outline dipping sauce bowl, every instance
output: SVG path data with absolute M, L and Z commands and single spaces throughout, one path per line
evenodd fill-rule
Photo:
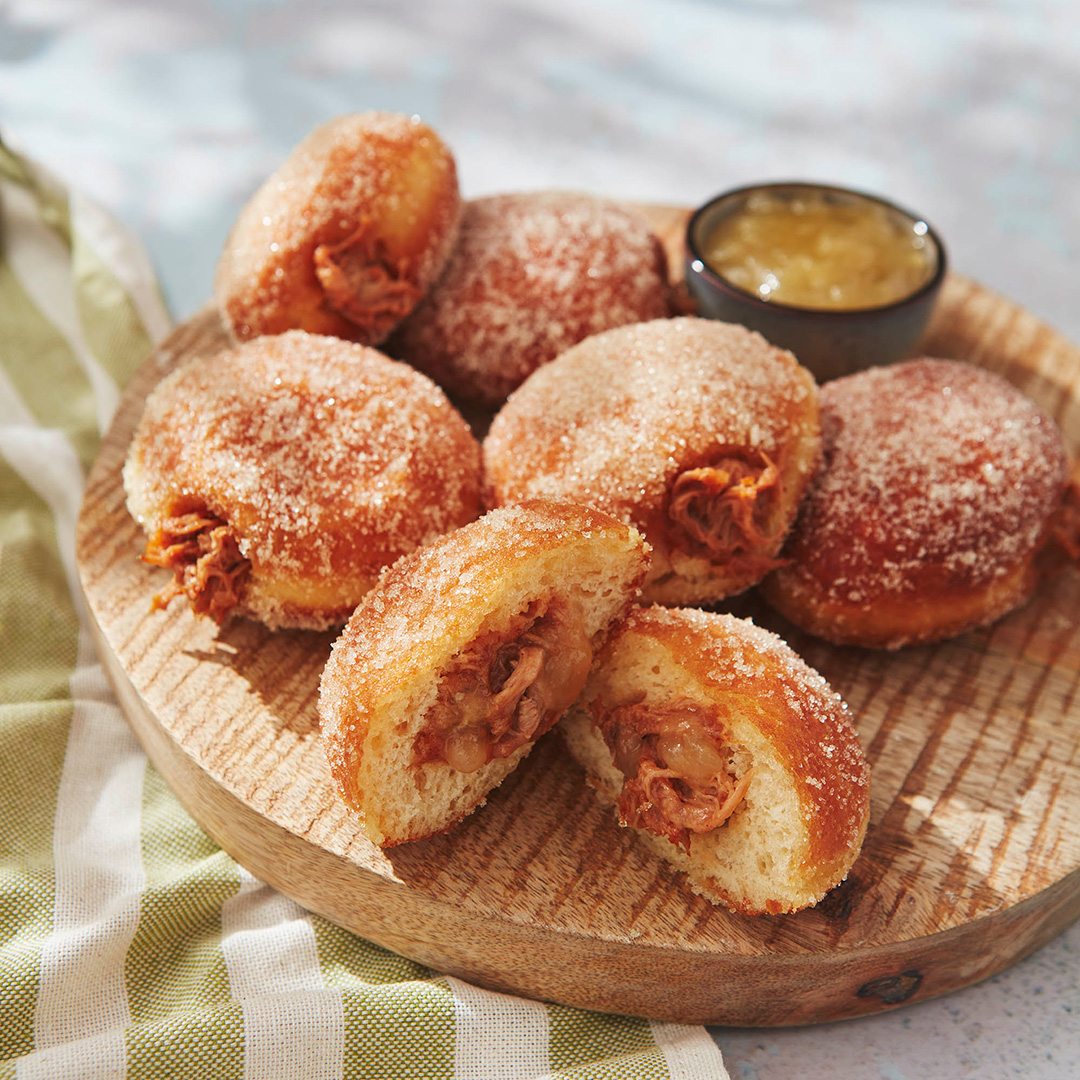
M 928 323 L 946 271 L 946 253 L 939 237 L 924 219 L 881 198 L 845 188 L 814 183 L 786 182 L 748 186 L 721 194 L 698 209 L 688 223 L 686 242 L 686 283 L 700 315 L 741 324 L 758 331 L 772 343 L 791 350 L 820 382 L 910 355 Z

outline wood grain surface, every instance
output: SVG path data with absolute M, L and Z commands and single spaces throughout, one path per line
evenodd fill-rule
M 136 375 L 90 475 L 77 535 L 77 562 L 103 662 L 134 729 L 169 784 L 204 829 L 248 869 L 314 911 L 408 957 L 490 988 L 590 1008 L 678 1021 L 747 1025 L 802 1024 L 867 1014 L 951 991 L 993 974 L 1050 939 L 1080 914 L 1080 631 L 1080 573 L 1068 569 L 1023 609 L 992 627 L 941 645 L 884 653 L 834 647 L 802 635 L 748 598 L 737 609 L 776 629 L 847 698 L 873 769 L 872 816 L 863 851 L 848 880 L 814 909 L 793 915 L 746 919 L 706 903 L 600 808 L 553 732 L 478 813 L 444 836 L 383 852 L 369 844 L 334 792 L 317 735 L 317 684 L 333 635 L 271 631 L 241 620 L 221 629 L 177 605 L 151 613 L 150 602 L 166 575 L 137 561 L 143 538 L 125 509 L 119 470 L 148 390 L 173 366 L 224 341 L 214 314 L 206 311 L 179 329 Z M 922 351 L 972 361 L 1006 376 L 1056 417 L 1075 456 L 1080 445 L 1080 351 L 1028 313 L 968 280 L 950 277 Z M 685 211 L 648 208 L 679 267 Z

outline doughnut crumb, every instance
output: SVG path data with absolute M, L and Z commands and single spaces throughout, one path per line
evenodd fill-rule
M 859 853 L 869 818 L 869 768 L 845 704 L 828 683 L 775 634 L 734 616 L 654 606 L 631 611 L 597 659 L 584 691 L 560 727 L 569 750 L 588 771 L 600 800 L 616 807 L 619 817 L 650 849 L 686 874 L 692 889 L 744 915 L 788 913 L 814 904 L 845 878 Z
M 584 685 L 592 658 L 612 626 L 631 608 L 648 563 L 647 545 L 637 531 L 595 510 L 574 504 L 539 500 L 496 510 L 397 561 L 359 605 L 335 644 L 320 683 L 319 712 L 329 766 L 346 804 L 361 814 L 368 838 L 383 846 L 416 840 L 446 830 L 476 809 L 562 715 Z

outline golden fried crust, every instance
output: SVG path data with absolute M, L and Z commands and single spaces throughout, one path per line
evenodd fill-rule
M 224 325 L 236 341 L 295 328 L 378 345 L 414 306 L 444 266 L 456 237 L 461 208 L 454 159 L 435 133 L 417 120 L 386 113 L 365 113 L 341 117 L 319 128 L 298 145 L 243 209 L 229 236 L 217 268 L 215 294 Z
M 387 344 L 388 351 L 422 369 L 454 395 L 472 401 L 497 407 L 530 373 L 584 338 L 615 326 L 663 317 L 670 312 L 664 248 L 643 217 L 613 201 L 578 192 L 546 191 L 491 196 L 466 202 L 458 241 L 442 276 Z
M 342 622 L 384 567 L 422 543 L 477 517 L 479 493 L 479 446 L 462 418 L 430 379 L 368 347 L 294 330 L 284 335 L 261 338 L 220 354 L 195 359 L 164 380 L 150 396 L 130 448 L 123 476 L 130 510 L 151 537 L 175 516 L 202 510 L 225 525 L 251 566 L 237 611 L 275 625 L 324 626 Z
M 791 354 L 768 344 L 761 336 L 737 326 L 688 317 L 633 324 L 590 337 L 532 375 L 509 399 L 493 422 L 484 444 L 485 502 L 490 506 L 538 496 L 567 498 L 588 503 L 641 529 L 655 551 L 643 599 L 672 604 L 707 603 L 743 590 L 759 580 L 772 566 L 819 460 L 820 440 L 816 383 Z M 759 486 L 755 526 L 713 547 L 698 543 L 679 521 L 685 475 L 697 470 L 705 491 Z
M 945 638 L 990 622 L 1026 601 L 1037 581 L 1037 561 L 1065 489 L 1068 463 L 1062 438 L 1053 421 L 1004 379 L 968 364 L 925 358 L 860 373 L 828 384 L 821 391 L 826 464 L 806 500 L 784 554 L 790 562 L 763 583 L 767 600 L 788 618 L 814 634 L 839 643 L 891 648 Z
M 608 626 L 628 611 L 648 566 L 647 546 L 636 531 L 602 513 L 578 505 L 540 500 L 494 511 L 395 562 L 356 609 L 333 648 L 320 685 L 319 710 L 329 765 L 347 803 L 361 809 L 366 801 L 359 776 L 365 752 L 384 753 L 401 718 L 396 705 L 415 686 L 434 686 L 450 661 L 503 621 L 517 617 L 536 597 L 587 610 L 581 618 L 595 650 L 602 645 Z M 523 754 L 495 763 L 501 780 Z M 580 593 L 586 582 L 596 595 Z
M 814 878 L 833 885 L 847 870 L 865 832 L 869 810 L 869 771 L 845 704 L 821 675 L 812 669 L 777 636 L 742 619 L 693 610 L 654 608 L 634 610 L 607 648 L 611 651 L 637 639 L 650 638 L 668 652 L 671 663 L 687 671 L 707 698 L 754 703 L 745 714 L 776 753 L 796 791 L 806 828 L 807 854 Z M 619 688 L 608 685 L 605 692 L 617 695 Z

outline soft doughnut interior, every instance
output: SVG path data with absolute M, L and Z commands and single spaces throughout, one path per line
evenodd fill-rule
M 567 520 L 557 511 L 512 507 L 491 514 L 397 563 L 360 605 L 334 647 L 320 686 L 320 711 L 327 754 L 345 801 L 363 814 L 367 836 L 384 846 L 441 832 L 474 810 L 565 711 L 583 686 L 594 653 L 612 621 L 629 608 L 646 568 L 645 547 L 637 532 L 578 506 Z
M 846 874 L 860 847 L 867 814 L 865 762 L 836 697 L 824 691 L 820 680 L 773 636 L 727 616 L 648 609 L 634 613 L 598 659 L 585 692 L 560 726 L 571 752 L 588 770 L 602 799 L 615 805 L 621 823 L 634 828 L 647 845 L 686 874 L 695 890 L 744 914 L 791 912 L 815 903 Z M 743 670 L 731 680 L 716 680 L 707 673 L 719 661 Z M 793 711 L 784 699 L 804 699 Z

